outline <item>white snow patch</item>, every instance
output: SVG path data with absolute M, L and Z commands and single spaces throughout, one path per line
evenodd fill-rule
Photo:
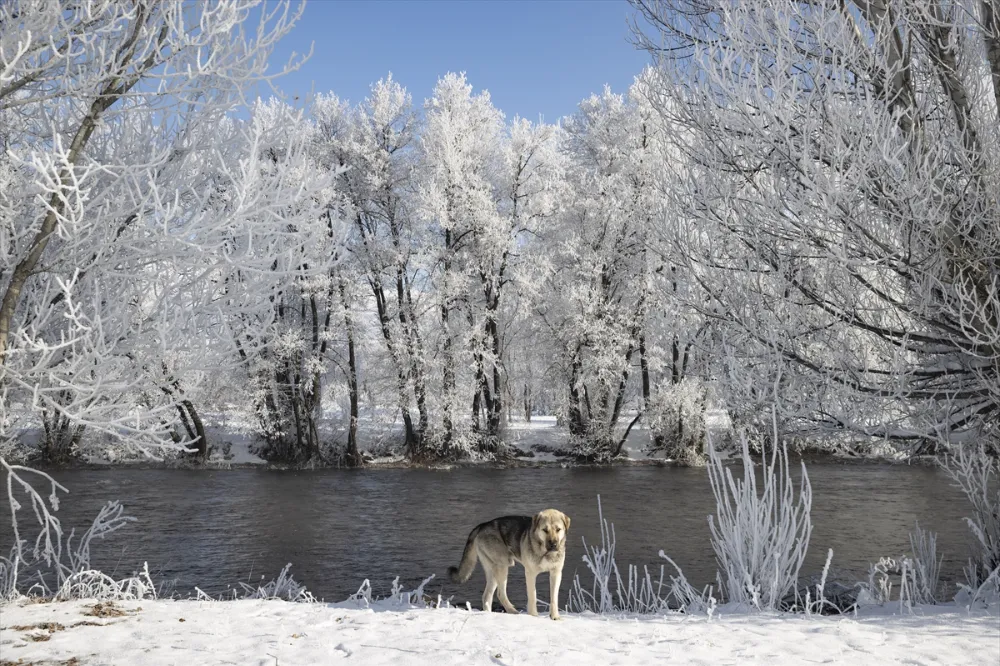
M 912 615 L 872 615 L 825 617 L 779 614 L 716 614 L 713 619 L 692 615 L 616 618 L 592 615 L 563 615 L 565 621 L 454 609 L 416 609 L 378 612 L 349 602 L 330 605 L 251 600 L 219 602 L 187 600 L 119 603 L 123 617 L 96 618 L 83 615 L 94 602 L 11 604 L 2 609 L 0 650 L 5 660 L 48 663 L 77 658 L 81 664 L 143 664 L 149 666 L 184 663 L 206 666 L 217 664 L 325 664 L 347 659 L 369 665 L 432 663 L 436 666 L 478 664 L 631 664 L 790 664 L 817 663 L 878 664 L 901 663 L 942 664 L 994 664 L 1000 662 L 1000 620 L 995 612 L 968 612 L 952 606 L 922 606 Z M 66 628 L 49 632 L 49 640 L 34 643 L 29 637 L 42 629 L 14 629 L 49 622 L 59 623 Z

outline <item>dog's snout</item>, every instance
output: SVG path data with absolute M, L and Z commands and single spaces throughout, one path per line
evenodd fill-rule
M 553 541 L 551 540 L 547 542 L 547 549 L 550 551 L 554 551 L 558 549 L 558 541 Z

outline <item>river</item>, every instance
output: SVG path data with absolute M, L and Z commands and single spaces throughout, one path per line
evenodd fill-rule
M 368 578 L 376 595 L 385 595 L 394 576 L 411 586 L 432 573 L 438 574 L 426 591 L 478 606 L 484 578 L 480 568 L 464 586 L 447 581 L 446 567 L 458 563 L 468 531 L 477 523 L 504 514 L 533 512 L 553 506 L 572 518 L 563 589 L 563 600 L 575 572 L 588 581 L 581 540 L 600 542 L 597 496 L 601 496 L 605 517 L 615 525 L 618 563 L 651 564 L 659 572 L 658 550 L 664 549 L 698 586 L 714 581 L 716 567 L 706 518 L 715 506 L 706 470 L 660 467 L 567 468 L 544 467 L 524 469 L 459 468 L 448 470 L 404 469 L 274 471 L 250 469 L 190 471 L 152 469 L 58 470 L 52 475 L 70 490 L 57 514 L 65 527 L 85 528 L 106 500 L 119 499 L 138 521 L 93 547 L 92 564 L 103 571 L 126 575 L 148 562 L 153 578 L 184 597 L 196 586 L 215 596 L 242 582 L 273 578 L 286 563 L 292 563 L 292 575 L 321 599 L 341 601 Z M 944 557 L 942 576 L 952 590 L 968 555 L 969 531 L 961 518 L 969 512 L 964 498 L 938 469 L 920 466 L 819 462 L 808 466 L 813 488 L 813 532 L 804 575 L 821 571 L 828 547 L 834 549 L 832 572 L 850 581 L 862 579 L 869 563 L 883 556 L 898 557 L 909 550 L 908 534 L 916 521 L 938 534 L 938 550 Z M 512 572 L 508 589 L 515 606 L 524 607 L 523 569 Z M 0 547 L 9 548 L 12 532 L 3 518 Z M 546 577 L 540 579 L 541 599 L 548 599 Z M 4 495 L 0 508 L 6 515 L 10 508 Z M 18 513 L 27 522 L 28 508 Z

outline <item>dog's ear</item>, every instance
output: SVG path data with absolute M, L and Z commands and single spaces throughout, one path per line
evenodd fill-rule
M 540 513 L 537 513 L 532 516 L 531 527 L 531 533 L 534 535 L 537 531 L 540 519 Z
M 562 518 L 564 523 L 564 528 L 567 532 L 568 531 L 570 527 L 571 519 L 566 514 L 562 514 Z

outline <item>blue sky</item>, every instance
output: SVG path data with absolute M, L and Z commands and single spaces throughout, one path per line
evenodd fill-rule
M 314 43 L 313 57 L 298 71 L 277 80 L 276 85 L 288 95 L 304 98 L 311 92 L 332 92 L 355 103 L 365 98 L 369 85 L 391 71 L 395 79 L 408 88 L 418 107 L 430 95 L 437 78 L 449 71 L 464 72 L 476 92 L 488 88 L 494 104 L 510 118 L 517 114 L 536 122 L 541 114 L 547 123 L 574 112 L 579 101 L 609 84 L 615 92 L 624 92 L 649 59 L 629 42 L 627 19 L 633 12 L 625 0 L 308 0 L 302 20 L 274 52 L 272 63 L 284 63 L 292 51 L 303 53 Z

